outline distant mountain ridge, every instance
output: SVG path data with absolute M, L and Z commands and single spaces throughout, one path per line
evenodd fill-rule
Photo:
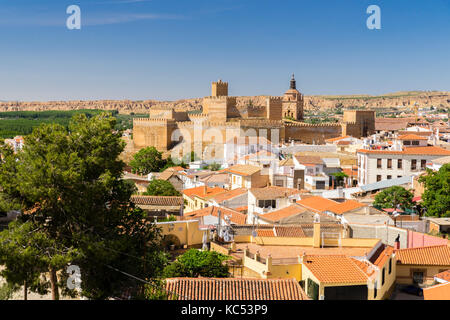
M 396 92 L 378 96 L 367 95 L 363 94 L 359 95 L 321 95 L 305 96 L 305 109 L 316 110 L 335 108 L 340 107 L 344 108 L 361 107 L 368 109 L 375 109 L 399 106 L 412 106 L 417 103 L 420 107 L 433 106 L 443 108 L 450 108 L 450 92 L 430 91 L 411 91 L 409 92 Z M 85 109 L 117 110 L 121 113 L 127 114 L 132 113 L 146 113 L 152 108 L 173 108 L 177 110 L 190 111 L 200 109 L 202 104 L 202 98 L 193 98 L 191 99 L 183 99 L 175 101 L 139 100 L 135 101 L 127 100 L 96 100 L 84 101 L 80 100 L 68 101 L 26 102 L 22 102 L 0 101 L 0 112 L 18 111 L 72 110 Z M 251 106 L 256 108 L 259 106 L 264 106 L 267 96 L 262 95 L 260 96 L 245 96 L 237 97 L 237 108 Z

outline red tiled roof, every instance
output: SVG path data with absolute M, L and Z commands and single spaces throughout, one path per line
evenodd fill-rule
M 245 165 L 241 165 L 237 164 L 239 165 L 235 165 L 225 170 L 224 172 L 245 176 L 250 176 L 260 171 L 261 169 L 260 167 L 246 164 Z
M 437 278 L 444 280 L 448 282 L 450 282 L 450 270 L 446 270 L 448 271 L 445 271 L 435 275 L 434 277 Z
M 226 190 L 222 188 L 218 187 L 210 188 L 211 187 L 206 187 L 206 195 L 205 192 L 205 186 L 199 186 L 201 187 L 190 188 L 192 189 L 187 189 L 182 191 L 184 195 L 189 196 L 187 197 L 197 196 L 201 198 L 209 198 L 224 192 L 226 192 Z
M 400 140 L 429 140 L 425 137 L 414 134 L 403 134 L 405 135 L 401 135 L 397 138 Z
M 445 156 L 450 155 L 450 150 L 447 150 L 440 147 L 432 146 L 428 146 L 426 147 L 410 147 L 406 148 L 402 151 L 380 150 L 373 150 L 361 149 L 357 150 L 358 153 L 379 154 L 386 154 L 409 155 L 440 155 Z
M 272 223 L 277 222 L 285 218 L 299 214 L 303 213 L 307 211 L 306 209 L 295 204 L 292 205 L 279 210 L 274 211 L 264 214 L 260 215 L 259 217 L 264 220 Z
M 244 194 L 248 192 L 249 191 L 245 188 L 238 188 L 233 190 L 232 190 L 221 193 L 210 199 L 213 200 L 214 200 L 219 203 L 226 200 L 231 199 Z
M 305 198 L 298 201 L 296 202 L 299 204 L 308 209 L 310 209 L 316 212 L 323 212 L 334 206 L 338 204 L 338 202 L 319 196 L 313 196 L 311 197 Z
M 274 186 L 267 186 L 269 187 L 259 188 L 250 188 L 250 192 L 259 200 L 267 200 L 292 196 L 301 193 L 301 191 L 296 189 Z
M 220 208 L 222 215 L 223 220 L 227 215 L 230 219 L 230 221 L 236 224 L 241 225 L 245 224 L 246 219 L 246 215 L 231 209 L 222 207 L 210 206 L 205 208 L 189 212 L 183 216 L 189 220 L 194 219 L 205 216 L 213 216 L 218 217 L 218 211 Z
M 396 252 L 397 256 L 397 263 L 407 265 L 429 265 L 450 266 L 450 247 L 446 245 L 441 245 L 437 246 L 433 246 L 413 248 L 401 249 Z
M 368 277 L 367 273 L 362 269 L 360 263 L 357 263 L 352 259 L 343 255 L 329 255 L 325 256 L 303 256 L 303 266 L 310 270 L 313 275 L 322 283 L 367 283 Z
M 345 202 L 339 203 L 329 207 L 327 210 L 339 215 L 343 214 L 343 213 L 357 209 L 357 208 L 366 207 L 367 205 L 354 200 L 346 200 Z
M 323 164 L 323 160 L 318 156 L 295 156 L 295 157 L 300 164 Z
M 384 266 L 387 260 L 391 257 L 394 252 L 394 248 L 390 246 L 385 246 L 385 247 L 377 256 L 373 258 L 372 263 L 377 266 L 380 267 Z
M 172 278 L 166 280 L 166 290 L 173 294 L 174 298 L 180 300 L 309 300 L 297 281 L 294 279 L 248 279 L 226 278 Z
M 180 206 L 184 204 L 184 202 L 183 197 L 173 196 L 150 196 L 135 195 L 131 196 L 131 202 L 132 202 L 137 205 L 145 205 L 166 206 Z

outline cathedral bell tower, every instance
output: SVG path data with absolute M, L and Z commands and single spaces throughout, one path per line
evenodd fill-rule
M 282 108 L 283 118 L 288 119 L 295 120 L 300 121 L 298 120 L 303 120 L 303 110 L 304 104 L 303 95 L 297 90 L 296 85 L 296 81 L 293 73 L 290 82 L 290 89 L 286 91 L 283 97 L 283 104 L 282 102 L 283 107 Z

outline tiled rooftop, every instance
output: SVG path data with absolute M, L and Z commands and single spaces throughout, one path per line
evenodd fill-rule
M 339 203 L 329 207 L 327 210 L 339 215 L 341 215 L 345 213 L 359 208 L 366 207 L 367 205 L 354 200 L 346 200 L 345 202 Z
M 326 283 L 367 283 L 368 275 L 361 267 L 359 262 L 355 262 L 355 260 L 345 256 L 334 255 L 320 256 L 313 256 L 307 255 L 303 257 L 303 266 L 310 270 L 313 275 L 321 282 Z
M 356 152 L 362 153 L 373 154 L 382 154 L 405 155 L 438 155 L 446 156 L 450 155 L 450 150 L 444 149 L 440 147 L 434 146 L 427 146 L 425 147 L 410 147 L 406 148 L 405 147 L 403 151 L 381 150 L 374 150 L 360 149 Z
M 185 203 L 182 197 L 174 196 L 149 196 L 133 195 L 132 197 L 131 195 L 131 200 L 134 204 L 139 205 L 144 205 L 165 206 L 181 206 Z
M 324 212 L 330 208 L 339 204 L 338 202 L 319 196 L 313 196 L 311 197 L 305 198 L 298 201 L 296 202 L 299 204 L 308 209 L 312 210 L 316 212 Z
M 166 280 L 166 290 L 172 294 L 175 299 L 182 300 L 308 300 L 308 298 L 295 279 L 248 279 L 226 278 L 172 278 Z
M 223 171 L 230 173 L 245 176 L 249 176 L 254 174 L 261 170 L 261 168 L 260 167 L 246 164 L 247 165 L 242 165 L 238 164 L 238 165 L 231 166 L 231 167 Z
M 308 210 L 304 208 L 295 204 L 292 205 L 279 210 L 274 211 L 264 214 L 260 215 L 260 218 L 266 221 L 273 223 L 280 221 L 281 219 L 303 213 L 307 211 Z
M 217 195 L 210 199 L 219 203 L 223 201 L 231 199 L 244 194 L 248 192 L 249 191 L 245 188 L 239 188 L 232 190 L 221 193 Z
M 401 249 L 396 252 L 397 256 L 397 264 L 418 265 L 429 265 L 450 266 L 450 247 L 445 245 L 441 245 L 439 246 L 434 246 L 413 248 Z
M 245 224 L 246 215 L 231 209 L 222 207 L 210 206 L 203 209 L 193 211 L 186 214 L 184 216 L 185 219 L 195 219 L 200 217 L 209 216 L 213 216 L 218 217 L 219 209 L 221 212 L 223 220 L 227 216 L 229 217 L 231 222 L 240 225 Z
M 184 195 L 188 196 L 189 197 L 197 196 L 201 198 L 210 198 L 219 194 L 222 193 L 226 192 L 226 190 L 222 188 L 218 187 L 210 188 L 211 187 L 206 187 L 206 194 L 205 191 L 205 186 L 201 186 L 199 187 L 192 188 L 190 189 L 186 189 L 182 191 Z
M 450 270 L 446 270 L 448 271 L 445 271 L 435 275 L 435 278 L 438 278 L 444 280 L 448 282 L 450 282 Z
M 267 186 L 269 187 L 259 188 L 251 188 L 249 189 L 252 194 L 259 200 L 267 200 L 279 198 L 283 198 L 291 196 L 296 194 L 300 194 L 301 192 L 300 190 L 275 186 Z

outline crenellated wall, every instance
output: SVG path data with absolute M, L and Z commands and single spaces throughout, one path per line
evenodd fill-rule
M 293 140 L 311 144 L 313 143 L 318 144 L 324 143 L 326 139 L 341 136 L 342 132 L 341 124 L 337 123 L 314 124 L 300 123 L 286 123 L 285 134 L 286 140 Z

